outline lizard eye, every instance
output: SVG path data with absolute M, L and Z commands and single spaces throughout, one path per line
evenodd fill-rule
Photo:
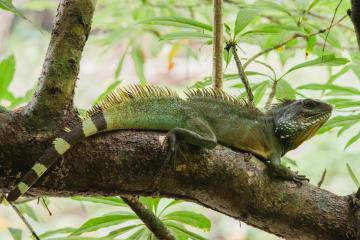
M 302 104 L 304 108 L 310 109 L 315 107 L 316 105 L 316 103 L 314 101 L 306 99 L 306 100 L 303 101 Z

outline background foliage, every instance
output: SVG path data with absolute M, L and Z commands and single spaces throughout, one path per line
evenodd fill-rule
M 360 137 L 360 56 L 351 22 L 345 11 L 350 8 L 350 1 L 320 0 L 244 1 L 224 0 L 224 35 L 226 40 L 236 41 L 240 49 L 238 53 L 246 67 L 246 71 L 255 95 L 255 102 L 259 108 L 264 108 L 275 82 L 277 86 L 275 98 L 319 98 L 335 106 L 335 111 L 330 121 L 319 131 L 320 135 L 286 157 L 286 164 L 308 175 L 315 184 L 324 169 L 329 170 L 323 187 L 341 194 L 347 194 L 359 187 L 360 167 L 358 146 Z M 86 108 L 117 87 L 129 83 L 169 85 L 180 91 L 185 87 L 201 88 L 211 86 L 212 2 L 205 0 L 157 0 L 129 1 L 103 0 L 98 2 L 91 35 L 84 53 L 76 99 L 76 103 L 80 109 Z M 31 98 L 36 80 L 39 75 L 51 28 L 51 22 L 56 10 L 57 1 L 42 0 L 18 1 L 0 0 L 1 18 L 8 21 L 6 32 L 0 36 L 0 103 L 11 110 L 26 103 Z M 20 204 L 21 211 L 31 218 L 35 225 L 44 229 L 42 237 L 47 240 L 59 236 L 69 236 L 79 240 L 79 236 L 106 237 L 110 239 L 133 236 L 130 239 L 152 239 L 149 232 L 119 198 L 75 198 L 78 202 L 71 202 L 69 206 L 80 211 L 92 213 L 79 225 L 74 219 L 72 224 L 51 225 L 50 231 L 45 230 L 47 216 L 38 212 L 45 212 L 33 202 Z M 244 227 L 240 229 L 234 221 L 198 208 L 194 211 L 183 211 L 181 205 L 190 206 L 179 201 L 142 198 L 143 202 L 159 216 L 179 239 L 232 239 L 265 239 L 263 233 Z M 244 97 L 245 91 L 236 71 L 231 52 L 224 51 L 224 74 L 226 91 Z M 16 228 L 8 228 L 14 239 L 25 239 L 28 233 Z M 12 226 L 10 212 L 0 216 L 6 223 L 2 226 Z M 50 209 L 59 209 L 58 205 L 70 200 L 51 200 Z M 210 216 L 214 226 L 209 234 L 210 222 L 205 215 Z M 75 217 L 68 212 L 70 220 Z

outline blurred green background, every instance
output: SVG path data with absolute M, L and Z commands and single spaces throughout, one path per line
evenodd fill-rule
M 345 12 L 350 8 L 349 1 L 342 2 L 330 0 L 236 1 L 224 1 L 224 22 L 230 27 L 225 34 L 226 39 L 233 38 L 237 19 L 248 23 L 236 38 L 240 47 L 239 54 L 244 60 L 263 50 L 281 43 L 297 34 L 304 37 L 296 37 L 283 46 L 259 57 L 259 62 L 252 62 L 247 69 L 249 78 L 253 86 L 259 109 L 263 108 L 273 80 L 273 72 L 279 77 L 296 65 L 326 56 L 330 59 L 328 64 L 316 64 L 293 71 L 279 80 L 278 98 L 295 98 L 310 97 L 319 98 L 335 105 L 333 119 L 322 129 L 322 133 L 287 154 L 289 160 L 285 162 L 293 169 L 308 176 L 313 184 L 317 184 L 324 170 L 328 170 L 322 188 L 340 195 L 346 195 L 356 191 L 356 177 L 360 178 L 360 87 L 360 57 L 351 21 Z M 212 2 L 204 0 L 172 0 L 132 1 L 100 0 L 97 5 L 90 37 L 83 53 L 79 78 L 76 89 L 75 104 L 80 110 L 89 108 L 103 94 L 116 87 L 134 83 L 168 86 L 180 93 L 187 87 L 203 87 L 211 85 L 212 55 L 211 31 L 194 26 L 192 22 L 171 18 L 177 16 L 211 25 L 212 17 Z M 13 0 L 14 5 L 27 19 L 0 9 L 0 62 L 10 70 L 14 67 L 14 74 L 10 82 L 0 68 L 0 104 L 11 109 L 25 104 L 30 100 L 42 68 L 58 1 L 46 0 Z M 21 209 L 39 233 L 66 227 L 77 228 L 88 219 L 115 211 L 119 207 L 73 200 L 51 198 L 46 200 L 52 215 L 35 200 L 22 205 Z M 279 239 L 274 236 L 213 211 L 190 203 L 179 203 L 174 206 L 174 211 L 187 208 L 208 217 L 211 221 L 211 227 L 190 226 L 186 228 L 208 239 L 255 239 Z M 12 239 L 22 233 L 22 239 L 29 239 L 29 234 L 10 207 L 0 206 L 0 239 Z M 225 53 L 226 76 L 225 90 L 235 95 L 244 94 L 240 79 L 230 74 L 236 74 L 236 67 L 232 59 Z M 106 236 L 115 226 L 84 234 L 89 237 Z M 317 33 L 323 29 L 328 30 L 334 16 L 331 32 Z M 153 17 L 170 17 L 169 19 L 158 19 Z M 163 205 L 171 200 L 162 200 Z M 350 175 L 350 167 L 355 176 Z

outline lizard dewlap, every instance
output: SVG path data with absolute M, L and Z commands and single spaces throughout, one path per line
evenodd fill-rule
M 299 175 L 280 165 L 280 159 L 286 152 L 297 147 L 303 142 L 313 136 L 316 132 L 329 118 L 332 110 L 331 106 L 321 101 L 312 99 L 296 100 L 285 100 L 264 112 L 246 104 L 244 100 L 231 96 L 222 91 L 209 89 L 187 90 L 187 99 L 182 99 L 174 92 L 166 88 L 146 86 L 132 86 L 125 89 L 120 89 L 111 94 L 88 112 L 85 118 L 80 124 L 56 138 L 51 145 L 32 168 L 22 179 L 15 189 L 11 191 L 7 197 L 7 201 L 14 201 L 29 189 L 57 159 L 79 142 L 88 137 L 101 132 L 126 129 L 131 130 L 158 130 L 168 132 L 169 150 L 169 157 L 174 156 L 180 143 L 190 144 L 209 149 L 214 148 L 218 142 L 232 148 L 249 152 L 268 162 L 273 173 L 277 176 L 284 179 L 299 182 L 306 179 L 303 175 Z

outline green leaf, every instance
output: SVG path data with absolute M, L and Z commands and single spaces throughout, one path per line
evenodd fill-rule
M 116 206 L 127 207 L 127 204 L 123 202 L 124 201 L 120 198 L 118 197 L 72 197 L 73 200 L 90 202 L 95 203 L 100 203 L 108 205 Z
M 202 29 L 203 30 L 212 31 L 212 26 L 209 25 L 192 19 L 176 16 L 177 17 L 173 16 L 174 17 L 158 17 L 149 19 L 142 21 L 138 22 L 141 24 L 160 25 L 177 27 L 188 28 Z
M 307 13 L 321 1 L 319 0 L 313 0 L 306 10 L 306 14 Z
M 48 237 L 59 234 L 67 234 L 71 233 L 77 229 L 75 228 L 65 227 L 67 228 L 62 228 L 54 230 L 52 230 L 45 232 L 38 236 L 42 239 L 48 238 Z
M 264 34 L 268 35 L 273 34 L 280 34 L 286 32 L 286 33 L 297 32 L 303 33 L 303 29 L 299 27 L 291 25 L 279 24 L 263 24 L 261 26 L 249 31 L 243 33 L 242 35 L 257 34 Z
M 107 236 L 107 237 L 112 238 L 119 236 L 127 232 L 132 230 L 137 227 L 141 226 L 145 227 L 144 224 L 138 224 L 134 225 L 122 227 L 110 232 Z
M 71 234 L 73 236 L 79 235 L 86 232 L 90 232 L 94 231 L 111 226 L 117 225 L 124 222 L 131 220 L 138 219 L 138 217 L 132 213 L 130 212 L 118 212 L 115 214 L 110 214 L 104 215 L 100 217 L 93 218 L 87 221 Z
M 201 32 L 191 31 L 181 31 L 177 32 L 166 34 L 160 37 L 160 40 L 171 40 L 184 39 L 199 38 L 210 39 L 213 37 L 209 34 L 206 34 Z
M 226 69 L 231 61 L 232 57 L 232 52 L 230 51 L 224 50 L 223 53 L 223 57 L 226 64 L 225 69 Z
M 346 144 L 344 150 L 360 139 L 360 131 L 350 139 Z
M 27 215 L 32 219 L 35 221 L 39 221 L 39 219 L 34 211 L 29 205 L 25 203 L 21 203 L 16 205 L 18 209 L 22 214 L 26 214 Z
M 294 90 L 290 84 L 284 79 L 282 79 L 278 81 L 276 90 L 275 97 L 278 99 L 295 99 L 296 97 L 296 90 Z
M 255 105 L 259 104 L 260 100 L 261 101 L 265 94 L 267 87 L 268 89 L 269 83 L 268 81 L 265 81 L 261 83 L 254 91 L 254 103 Z
M 24 19 L 26 19 L 26 18 L 20 11 L 16 9 L 14 5 L 12 4 L 12 0 L 0 0 L 0 8 L 6 11 L 12 12 L 13 13 L 18 16 Z
M 149 234 L 148 233 L 147 229 L 146 228 L 142 228 L 138 230 L 130 236 L 129 235 L 128 239 L 135 240 L 141 240 L 148 239 L 145 235 Z
M 15 59 L 14 55 L 12 55 L 7 58 L 2 60 L 0 63 L 0 99 L 4 98 L 8 88 L 13 79 L 14 74 L 15 70 Z
M 347 169 L 353 181 L 358 188 L 360 188 L 360 183 L 358 179 L 353 171 L 351 167 L 348 163 L 346 163 Z
M 110 93 L 114 91 L 121 83 L 122 82 L 117 80 L 115 81 L 108 86 L 106 90 L 102 93 L 100 95 L 95 101 L 95 103 L 97 103 Z
M 166 224 L 169 229 L 178 236 L 180 235 L 180 238 L 178 239 L 182 240 L 182 239 L 186 240 L 189 238 L 193 240 L 205 240 L 207 239 L 195 233 L 188 230 L 181 225 L 174 222 L 167 222 Z M 188 238 L 181 238 L 184 234 L 188 236 Z
M 237 17 L 235 22 L 234 31 L 234 37 L 236 37 L 238 33 L 239 33 L 252 21 L 258 16 L 259 16 L 259 11 L 253 10 L 255 9 L 244 8 L 240 8 L 240 9 L 238 12 Z
M 309 61 L 304 62 L 300 64 L 296 65 L 288 70 L 284 75 L 285 75 L 291 72 L 302 68 L 316 66 L 336 66 L 343 65 L 349 62 L 349 60 L 345 58 L 336 58 L 334 54 L 329 54 L 331 55 L 325 55 L 322 57 L 317 58 Z
M 265 9 L 267 9 L 271 11 L 278 11 L 286 14 L 291 17 L 294 17 L 292 13 L 286 8 L 288 7 L 283 6 L 280 4 L 274 1 L 263 0 L 256 3 L 255 7 Z
M 143 204 L 149 208 L 152 212 L 156 213 L 157 208 L 159 203 L 161 199 L 162 198 L 146 197 L 141 197 L 140 200 Z
M 21 229 L 13 228 L 8 228 L 8 232 L 9 231 L 11 235 L 14 240 L 22 240 L 22 231 Z
M 327 81 L 327 83 L 331 83 L 330 84 L 334 82 L 336 80 L 341 76 L 346 73 L 351 69 L 351 65 L 347 65 L 345 66 L 335 74 L 331 75 Z
M 321 90 L 321 91 L 325 90 L 329 90 L 334 94 L 336 93 L 342 95 L 360 95 L 360 90 L 350 87 L 345 87 L 337 85 L 331 84 L 317 84 L 313 83 L 315 84 L 306 84 L 298 87 L 297 89 L 308 90 Z
M 310 36 L 307 40 L 306 48 L 305 53 L 307 57 L 312 51 L 313 50 L 316 43 L 316 36 L 314 35 L 315 36 Z
M 160 212 L 158 215 L 159 216 L 160 216 L 168 209 L 175 205 L 180 204 L 185 202 L 181 200 L 170 199 L 172 200 L 165 206 L 164 207 Z
M 35 87 L 33 87 L 33 88 L 27 91 L 24 96 L 16 98 L 15 97 L 11 100 L 7 99 L 9 100 L 11 104 L 10 104 L 9 108 L 12 109 L 20 105 L 21 104 L 29 102 L 32 98 L 35 92 Z
M 346 108 L 359 107 L 360 105 L 360 100 L 356 100 L 344 98 L 333 98 L 331 99 L 327 99 L 327 102 L 333 105 L 335 105 L 336 109 L 342 109 Z
M 330 130 L 336 127 L 341 127 L 349 125 L 353 125 L 358 123 L 360 118 L 360 114 L 353 114 L 355 115 L 341 116 L 337 116 L 329 120 L 318 132 L 318 134 L 320 134 Z
M 118 80 L 119 77 L 122 70 L 123 65 L 127 52 L 128 51 L 125 51 L 120 59 L 115 71 L 114 75 L 114 79 L 117 80 Z
M 137 75 L 139 79 L 139 81 L 142 86 L 146 85 L 146 80 L 144 72 L 144 60 L 142 54 L 142 52 L 140 48 L 136 48 L 132 51 L 131 55 L 135 66 L 135 70 Z
M 86 237 L 70 236 L 66 236 L 68 237 L 64 237 L 50 238 L 45 240 L 113 240 L 113 238 L 101 237 L 97 238 L 93 237 Z
M 180 222 L 184 224 L 192 226 L 201 229 L 205 231 L 210 231 L 211 226 L 211 222 L 210 221 L 207 217 L 202 214 L 192 212 L 188 211 L 175 211 L 165 215 L 161 220 L 166 221 L 170 220 Z

